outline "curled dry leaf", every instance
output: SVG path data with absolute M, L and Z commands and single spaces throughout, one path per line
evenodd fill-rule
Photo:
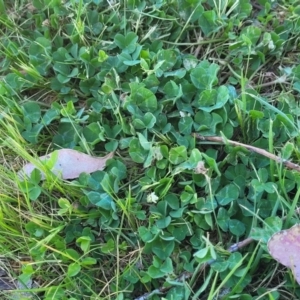
M 93 157 L 89 155 L 70 149 L 61 149 L 53 152 L 44 156 L 38 158 L 43 162 L 47 162 L 50 158 L 53 153 L 56 151 L 57 159 L 54 165 L 51 169 L 51 172 L 63 179 L 71 179 L 78 178 L 81 173 L 91 173 L 105 168 L 107 160 L 113 157 L 113 152 L 103 157 Z M 17 173 L 22 177 L 25 175 L 29 176 L 36 167 L 32 163 L 28 163 Z M 42 179 L 45 179 L 45 175 L 42 171 Z
M 272 257 L 280 263 L 287 267 L 291 269 L 295 277 L 296 281 L 300 284 L 300 224 L 297 224 L 287 230 L 283 230 L 274 234 L 268 242 L 268 249 Z
M 194 171 L 197 174 L 201 174 L 205 175 L 207 173 L 208 169 L 205 168 L 205 165 L 203 161 L 199 161 L 197 164 L 197 165 Z

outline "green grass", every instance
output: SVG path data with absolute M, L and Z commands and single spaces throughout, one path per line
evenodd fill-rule
M 0 1 L 0 38 L 0 268 L 9 279 L 25 285 L 13 290 L 0 290 L 1 299 L 81 300 L 164 299 L 300 299 L 300 289 L 291 271 L 278 264 L 268 252 L 267 243 L 272 234 L 298 222 L 298 211 L 300 175 L 295 168 L 289 169 L 286 162 L 299 162 L 299 109 L 300 75 L 299 59 L 300 5 L 292 1 L 212 1 L 200 2 L 195 0 L 101 1 Z M 108 161 L 105 169 L 70 180 L 57 179 L 37 157 L 67 147 L 99 158 L 114 151 L 114 158 Z M 25 179 L 18 176 L 18 171 L 29 161 L 46 174 L 44 181 L 38 169 Z M 231 141 L 256 147 L 282 158 L 282 163 L 236 144 Z M 240 244 L 249 237 L 252 243 Z M 223 137 L 213 141 L 209 136 Z

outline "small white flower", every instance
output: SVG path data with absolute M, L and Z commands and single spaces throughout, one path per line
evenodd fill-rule
M 274 50 L 275 48 L 275 46 L 272 40 L 270 42 L 269 40 L 268 47 L 270 50 Z
M 160 147 L 154 147 L 153 154 L 154 159 L 159 160 L 163 159 L 163 156 L 161 152 Z
M 147 196 L 147 202 L 150 203 L 157 203 L 157 202 L 159 199 L 159 197 L 153 192 Z

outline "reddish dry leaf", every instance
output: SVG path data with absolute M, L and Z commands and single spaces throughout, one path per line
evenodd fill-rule
M 89 155 L 70 149 L 61 149 L 57 151 L 57 160 L 55 164 L 51 170 L 55 175 L 59 176 L 64 179 L 71 179 L 78 178 L 80 174 L 84 172 L 88 174 L 100 170 L 104 170 L 107 160 L 113 157 L 113 152 L 103 157 L 93 157 Z M 36 168 L 32 163 L 28 163 L 19 171 L 19 175 L 23 176 L 25 175 L 30 176 L 31 172 Z M 42 161 L 46 161 L 50 159 L 52 153 L 46 155 L 39 158 Z M 45 176 L 42 171 L 42 179 L 45 179 Z
M 291 269 L 295 277 L 296 281 L 300 284 L 300 224 L 297 224 L 287 230 L 283 230 L 274 234 L 268 242 L 268 249 L 272 257 L 279 262 L 285 266 Z

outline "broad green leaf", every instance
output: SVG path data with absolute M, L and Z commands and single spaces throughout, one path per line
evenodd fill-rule
M 90 202 L 95 205 L 106 210 L 111 210 L 112 208 L 112 198 L 106 193 L 100 193 L 93 191 L 91 191 L 87 193 L 87 196 Z
M 71 263 L 68 267 L 67 275 L 70 277 L 74 277 L 75 276 L 81 271 L 81 267 L 79 263 Z
M 247 40 L 250 42 L 246 42 L 247 44 L 247 46 L 255 45 L 258 41 L 261 35 L 261 30 L 259 27 L 255 26 L 246 26 L 242 31 L 240 37 L 241 35 L 241 39 L 243 39 L 243 37 L 247 37 Z
M 52 60 L 51 55 L 52 44 L 51 41 L 43 37 L 38 37 L 35 41 L 30 44 L 29 49 L 28 48 L 30 62 L 36 69 L 41 75 L 47 75 L 47 71 L 50 65 Z
M 116 160 L 115 159 L 108 161 L 106 165 L 106 170 L 109 174 L 109 172 L 114 175 L 120 180 L 125 179 L 127 176 L 127 168 L 125 164 L 120 160 Z
M 71 205 L 68 199 L 63 198 L 59 198 L 58 203 L 60 207 L 61 208 L 65 208 L 69 209 L 71 206 Z
M 180 196 L 180 197 L 182 204 L 186 205 L 190 203 L 193 200 L 194 194 L 188 191 L 183 191 Z
M 156 278 L 160 278 L 165 276 L 165 272 L 164 272 L 159 268 L 154 267 L 156 266 L 151 265 L 149 268 L 147 273 L 148 273 L 150 277 L 154 279 Z
M 164 87 L 164 93 L 170 98 L 176 98 L 176 99 L 182 96 L 182 91 L 181 86 L 176 84 L 174 81 L 171 80 L 167 82 Z
M 176 64 L 177 58 L 177 53 L 173 50 L 160 50 L 157 55 L 157 58 L 158 62 L 163 62 L 159 68 L 161 70 L 164 72 L 169 70 Z
M 123 60 L 123 63 L 128 66 L 134 66 L 140 64 L 140 60 Z
M 234 13 L 238 15 L 241 20 L 245 19 L 247 17 L 251 14 L 252 8 L 252 7 L 251 3 L 242 1 L 239 1 L 237 5 L 235 9 L 234 8 Z
M 236 185 L 232 184 L 227 184 L 229 185 L 225 185 L 216 195 L 216 198 L 219 204 L 223 206 L 224 206 L 232 202 L 233 201 L 238 199 L 239 195 L 239 189 Z
M 202 249 L 201 249 L 196 252 L 195 252 L 193 256 L 195 257 L 197 262 L 202 263 L 204 263 L 210 261 L 211 259 L 215 259 L 215 254 L 213 255 L 211 247 L 206 247 Z
M 76 108 L 75 110 L 74 103 L 72 101 L 68 101 L 66 105 L 63 106 L 60 112 L 61 112 L 62 116 L 67 117 L 68 117 L 76 113 Z
M 2 81 L 1 86 L 2 94 L 4 94 L 9 91 L 10 91 L 10 94 L 13 95 L 15 94 L 16 90 L 22 90 L 23 86 L 24 86 L 24 82 L 21 81 L 19 76 L 18 75 L 13 73 L 10 73 L 6 75 L 4 79 L 5 85 Z
M 282 228 L 282 219 L 276 216 L 277 217 L 270 217 L 265 220 L 264 224 L 264 228 L 260 228 L 256 227 L 252 228 L 251 232 L 250 233 L 250 237 L 257 241 L 261 241 L 265 243 L 267 243 L 271 236 L 276 232 L 280 231 Z
M 38 199 L 38 198 L 41 194 L 42 193 L 42 189 L 39 185 L 35 185 L 35 186 L 29 189 L 29 193 L 28 193 L 30 200 L 34 201 Z
M 137 133 L 139 141 L 144 150 L 150 150 L 152 143 L 153 142 L 150 142 L 146 139 L 144 135 L 139 132 Z
M 235 253 L 231 253 L 228 259 L 228 266 L 230 269 L 234 269 L 239 262 L 243 259 L 242 254 L 238 252 L 233 252 Z
M 36 223 L 29 221 L 31 222 L 28 222 L 25 226 L 26 231 L 33 237 L 39 238 L 43 236 L 44 235 L 44 231 L 41 227 L 40 225 L 34 224 Z
M 168 227 L 171 222 L 171 218 L 172 217 L 168 216 L 164 218 L 162 218 L 156 221 L 156 224 L 158 228 L 162 229 Z
M 97 264 L 97 260 L 95 258 L 89 257 L 84 257 L 81 261 L 81 265 L 84 266 L 96 265 Z
M 49 125 L 52 121 L 57 119 L 59 118 L 59 114 L 60 114 L 59 110 L 54 108 L 50 108 L 52 109 L 48 109 L 43 116 L 41 122 L 44 125 Z
M 140 226 L 138 229 L 139 236 L 141 237 L 142 241 L 146 243 L 152 240 L 153 236 L 153 234 L 144 226 Z
M 90 95 L 93 92 L 98 93 L 98 91 L 100 87 L 100 83 L 95 77 L 84 80 L 81 80 L 79 84 L 79 87 L 82 92 L 86 95 Z
M 147 129 L 153 128 L 153 126 L 154 126 L 156 122 L 156 118 L 152 113 L 148 112 L 144 115 L 144 116 L 143 120 L 145 125 Z
M 30 179 L 31 183 L 39 185 L 38 184 L 40 183 L 41 179 L 42 178 L 41 173 L 38 169 L 34 169 L 30 175 Z
M 185 146 L 177 146 L 179 147 L 172 148 L 170 149 L 169 154 L 169 160 L 172 164 L 176 165 L 181 163 L 187 160 L 187 150 Z
M 143 121 L 144 120 L 142 120 L 139 118 L 135 118 L 132 122 L 133 127 L 138 130 L 145 129 L 146 127 L 146 126 Z
M 264 117 L 264 113 L 261 111 L 254 110 L 250 110 L 249 112 L 249 116 L 254 120 L 261 119 Z
M 218 124 L 222 124 L 224 122 L 223 121 L 220 115 L 213 112 L 211 113 L 203 110 L 199 110 L 196 114 L 194 118 L 195 123 L 194 124 L 195 131 L 199 132 L 203 135 L 215 135 L 217 132 L 217 128 Z M 224 128 L 222 128 L 223 132 Z
M 22 132 L 22 136 L 29 142 L 33 144 L 36 144 L 38 141 L 38 137 L 41 131 L 44 127 L 42 124 L 36 124 L 29 130 L 25 130 L 27 131 Z
M 87 236 L 83 236 L 79 237 L 75 242 L 79 244 L 81 249 L 85 254 L 89 251 L 91 242 L 91 237 Z
M 157 108 L 157 101 L 156 97 L 152 91 L 143 87 L 143 84 L 134 83 L 130 83 L 131 95 L 129 98 L 129 103 L 133 103 L 137 105 L 139 109 L 140 109 L 144 112 L 152 112 L 156 110 Z
M 289 142 L 287 142 L 284 146 L 281 151 L 282 155 L 281 156 L 282 158 L 287 160 L 291 157 L 293 152 L 294 152 L 294 148 L 295 148 L 293 143 Z
M 216 161 L 213 157 L 206 155 L 208 154 L 202 153 L 202 155 L 204 158 L 206 162 L 212 170 L 214 170 L 220 177 L 221 175 L 221 173 L 218 167 L 218 165 Z
M 178 127 L 181 134 L 186 135 L 190 135 L 192 131 L 192 127 L 194 122 L 193 121 L 192 117 L 188 116 L 180 118 L 180 120 L 178 124 Z
M 174 241 L 165 241 L 160 239 L 156 239 L 152 244 L 151 242 L 152 248 L 152 252 L 158 257 L 163 260 L 167 259 L 170 256 L 174 249 L 175 243 Z
M 151 213 L 152 213 L 162 216 L 166 216 L 167 214 L 166 209 L 167 211 L 167 205 L 166 201 L 162 200 L 158 202 L 156 206 L 152 206 L 150 209 Z
M 204 9 L 202 5 L 201 6 L 201 2 L 192 0 L 193 1 L 178 1 L 180 12 L 180 16 L 187 22 L 191 22 L 193 23 L 200 18 L 198 17 L 203 13 Z
M 275 193 L 277 191 L 277 187 L 276 183 L 270 182 L 268 182 L 264 184 L 264 189 L 266 192 L 272 194 L 270 193 Z
M 63 198 L 59 198 L 58 203 L 58 204 L 60 208 L 60 210 L 58 212 L 59 215 L 63 215 L 67 213 L 71 213 L 73 209 L 73 207 L 69 201 L 68 199 Z
M 100 246 L 101 252 L 105 253 L 103 254 L 108 254 L 114 251 L 115 250 L 115 246 L 116 246 L 114 241 L 113 239 L 109 239 L 104 245 Z
M 275 217 L 269 217 L 264 220 L 264 228 L 268 229 L 273 231 L 273 233 L 280 231 L 282 229 L 282 225 L 283 225 L 282 219 L 277 216 Z
M 218 20 L 216 14 L 214 10 L 209 10 L 211 11 L 206 11 L 201 14 L 199 18 L 199 25 L 205 36 L 207 36 L 212 33 L 217 31 L 220 26 L 221 20 Z
M 198 61 L 195 56 L 188 54 L 189 55 L 185 55 L 183 60 L 183 64 L 186 70 L 189 71 L 193 69 L 197 66 Z
M 92 122 L 83 128 L 83 135 L 88 143 L 90 143 L 93 145 L 99 142 L 99 141 L 103 141 L 105 140 L 103 136 L 104 132 L 104 128 L 101 127 L 99 123 L 100 122 Z
M 75 250 L 71 248 L 69 248 L 64 251 L 64 253 L 67 255 L 62 255 L 62 258 L 64 262 L 67 262 L 71 260 L 71 259 L 74 260 L 79 260 L 80 256 L 80 254 Z M 75 231 L 74 228 L 75 227 L 72 227 L 73 231 Z M 81 232 L 81 227 L 80 230 Z M 71 229 L 70 227 L 69 229 Z
M 177 70 L 166 72 L 164 72 L 164 77 L 174 77 L 180 79 L 182 79 L 186 74 L 187 73 L 185 69 L 182 68 Z
M 41 111 L 40 107 L 37 103 L 33 102 L 27 102 L 22 106 L 23 114 L 28 118 L 29 118 L 32 123 L 37 123 L 40 119 L 41 115 Z
M 165 196 L 168 192 L 171 187 L 174 180 L 173 177 L 166 177 L 161 179 L 160 178 L 158 186 L 155 189 L 155 194 L 161 198 L 165 197 Z
M 229 95 L 228 90 L 226 86 L 221 86 L 217 89 L 211 89 L 202 91 L 194 102 L 193 104 L 198 108 L 204 111 L 209 112 L 218 109 L 222 107 L 226 104 L 229 99 Z
M 168 193 L 165 197 L 164 199 L 172 209 L 177 210 L 179 207 L 179 200 L 176 194 L 172 193 Z
M 45 5 L 43 0 L 33 0 L 33 1 L 32 3 L 35 8 L 40 10 L 44 9 L 44 5 Z
M 87 64 L 90 63 L 91 59 L 91 56 L 90 49 L 84 46 L 79 49 L 79 56 L 80 60 Z
M 244 223 L 241 222 L 241 221 L 234 219 L 232 219 L 228 221 L 228 226 L 231 233 L 239 237 L 243 235 L 244 235 L 246 229 Z
M 192 82 L 197 89 L 202 90 L 211 90 L 214 85 L 218 83 L 218 81 L 217 74 L 220 68 L 217 64 L 213 63 L 212 64 L 210 63 L 206 60 L 204 60 L 195 68 L 191 70 L 190 77 Z
M 103 62 L 107 60 L 108 58 L 108 56 L 105 51 L 101 50 L 99 50 L 98 55 L 98 61 L 102 63 Z
M 170 232 L 175 239 L 179 241 L 183 241 L 187 236 L 189 236 L 193 235 L 193 232 L 189 223 L 182 225 L 180 225 L 175 227 L 171 225 L 168 227 L 168 231 L 170 231 Z M 181 218 L 180 216 L 179 218 Z M 178 214 L 179 216 L 179 213 Z
M 57 62 L 53 65 L 53 69 L 57 72 L 63 75 L 67 76 L 69 75 L 71 70 L 70 65 L 63 62 Z
M 167 257 L 163 264 L 162 264 L 160 268 L 162 272 L 164 272 L 166 274 L 171 274 L 173 271 L 173 266 L 171 258 Z
M 266 183 L 269 177 L 269 173 L 267 169 L 265 168 L 260 168 L 258 171 L 259 182 L 260 181 L 264 183 Z
M 114 41 L 117 46 L 121 49 L 126 51 L 128 53 L 133 53 L 135 50 L 137 46 L 137 44 L 138 36 L 133 32 L 128 32 L 125 36 L 121 34 L 116 34 L 114 38 Z
M 129 154 L 133 161 L 138 163 L 142 163 L 146 160 L 148 153 L 148 151 L 143 148 L 137 138 L 135 138 L 131 140 L 129 146 Z
M 211 266 L 212 269 L 217 272 L 224 272 L 228 267 L 228 263 L 229 265 L 228 261 L 216 261 L 212 263 Z M 252 300 L 252 298 L 250 299 Z
M 58 74 L 56 78 L 57 78 L 58 81 L 62 84 L 64 84 L 70 81 L 70 78 L 67 76 L 60 74 Z
M 181 218 L 185 209 L 187 208 L 185 207 L 183 207 L 175 211 L 172 211 L 170 212 L 170 216 L 173 218 Z M 184 228 L 184 225 L 182 225 L 181 228 Z M 176 230 L 179 232 L 180 230 L 181 229 Z
M 112 127 L 109 125 L 104 124 L 103 127 L 105 131 L 105 133 L 108 138 L 112 139 L 116 138 L 118 134 L 122 131 L 122 125 L 118 124 L 117 124 Z M 98 122 L 98 128 L 101 128 L 100 124 Z
M 191 164 L 195 164 L 196 165 L 200 162 L 202 161 L 202 157 L 201 152 L 197 149 L 193 149 L 190 154 L 189 161 Z
M 268 193 L 273 193 L 277 190 L 277 186 L 276 183 L 271 182 L 267 182 L 265 183 L 260 180 L 254 179 L 251 182 L 251 184 L 255 190 L 255 191 L 260 192 L 266 191 Z
M 226 209 L 222 207 L 220 207 L 218 211 L 217 218 L 217 222 L 218 224 L 224 232 L 228 232 L 229 222 L 230 217 Z

